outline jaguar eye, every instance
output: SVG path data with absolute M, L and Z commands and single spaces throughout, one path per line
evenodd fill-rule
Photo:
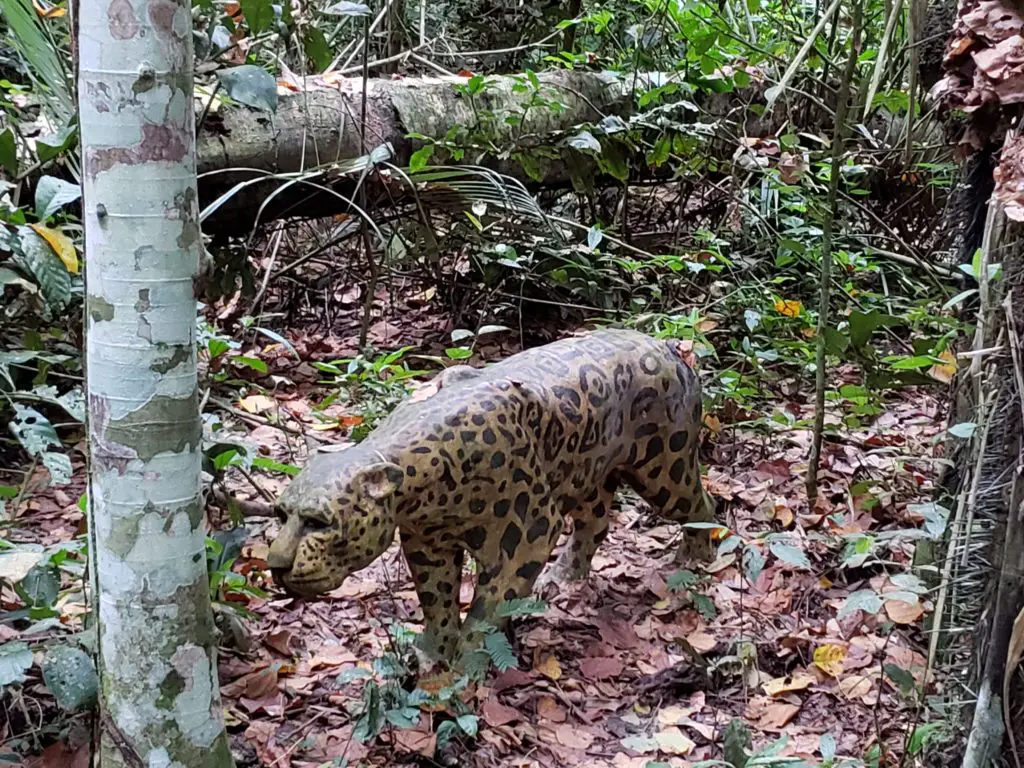
M 329 525 L 323 521 L 316 518 L 308 517 L 303 519 L 303 523 L 306 528 L 313 531 L 319 531 L 327 529 Z

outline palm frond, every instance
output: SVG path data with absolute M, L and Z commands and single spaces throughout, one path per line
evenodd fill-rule
M 67 126 L 75 115 L 73 94 L 69 74 L 62 63 L 55 45 L 46 26 L 47 22 L 36 13 L 30 0 L 0 0 L 0 11 L 7 24 L 10 42 L 26 64 L 34 85 L 41 96 L 47 101 L 52 113 L 62 125 Z

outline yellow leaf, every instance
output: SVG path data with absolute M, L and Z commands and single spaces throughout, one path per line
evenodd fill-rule
M 843 664 L 846 654 L 846 647 L 835 644 L 824 644 L 815 648 L 813 655 L 813 662 L 816 666 L 827 674 L 833 677 L 837 677 L 843 671 Z
M 548 654 L 543 657 L 535 666 L 536 670 L 553 681 L 559 680 L 562 675 L 562 671 L 559 663 L 555 656 Z
M 944 383 L 949 383 L 955 375 L 957 371 L 957 362 L 955 357 L 951 351 L 947 349 L 937 356 L 945 363 L 933 365 L 929 371 L 930 376 Z
M 32 229 L 38 234 L 45 239 L 70 273 L 79 274 L 79 263 L 76 250 L 71 239 L 59 231 L 39 224 L 31 224 Z
M 806 689 L 815 682 L 815 678 L 811 675 L 805 672 L 800 672 L 787 676 L 773 679 L 763 684 L 765 692 L 772 696 L 776 696 L 784 693 L 802 690 Z
M 798 300 L 793 300 L 775 299 L 774 306 L 777 312 L 787 317 L 795 317 L 799 316 L 802 310 L 802 303 Z
M 243 398 L 238 401 L 238 405 L 247 412 L 253 414 L 258 414 L 272 409 L 277 405 L 274 399 L 264 395 L 252 395 Z
M 311 425 L 310 428 L 314 431 L 329 431 L 334 430 L 340 428 L 340 424 L 336 422 L 331 422 L 327 423 L 320 423 Z

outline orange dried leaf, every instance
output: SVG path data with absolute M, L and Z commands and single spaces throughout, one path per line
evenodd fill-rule
M 776 299 L 774 303 L 774 307 L 781 315 L 788 317 L 795 317 L 799 316 L 802 310 L 802 303 L 798 300 L 792 300 Z
M 933 365 L 929 371 L 930 376 L 944 383 L 949 383 L 953 378 L 957 371 L 957 362 L 955 357 L 951 351 L 947 349 L 937 356 L 945 362 Z

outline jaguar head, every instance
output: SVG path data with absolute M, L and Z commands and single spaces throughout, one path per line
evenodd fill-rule
M 356 452 L 343 451 L 336 453 L 321 453 L 313 457 L 280 496 L 276 506 L 285 523 L 270 548 L 268 562 L 275 581 L 289 592 L 303 596 L 313 596 L 338 588 L 348 575 L 368 565 L 385 552 L 393 540 L 396 526 L 393 497 L 401 485 L 404 474 L 399 466 L 385 461 L 368 461 Z

